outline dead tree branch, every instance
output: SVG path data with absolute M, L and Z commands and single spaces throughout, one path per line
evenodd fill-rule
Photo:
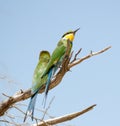
M 87 55 L 77 60 L 76 60 L 68 65 L 69 69 L 70 68 L 78 64 L 79 64 L 85 60 L 97 55 L 98 55 L 106 51 L 112 47 L 110 46 L 107 47 L 97 52 L 92 52 L 91 50 L 90 54 Z M 77 55 L 78 55 L 78 54 L 77 53 Z
M 71 57 L 65 59 L 62 65 L 62 66 L 58 72 L 55 77 L 51 82 L 50 87 L 49 89 L 53 89 L 56 86 L 61 82 L 63 77 L 64 77 L 65 73 L 69 71 L 70 69 L 71 68 L 76 65 L 79 64 L 85 60 L 91 58 L 93 56 L 98 55 L 106 51 L 112 47 L 110 46 L 108 47 L 107 47 L 97 52 L 92 52 L 84 57 L 81 58 L 73 61 L 73 62 L 70 63 L 70 59 Z M 4 101 L 0 103 L 0 116 L 4 115 L 5 112 L 11 107 L 12 107 L 12 105 L 16 103 L 26 99 L 30 97 L 31 95 L 31 90 L 29 89 L 30 90 L 23 91 L 21 90 L 14 95 L 10 97 L 9 97 Z M 44 92 L 45 87 L 42 87 L 44 88 L 40 90 L 40 93 Z M 77 53 L 76 55 L 75 53 L 75 58 L 73 59 L 77 59 L 76 58 L 79 53 Z
M 81 111 L 73 113 L 59 117 L 47 120 L 43 122 L 39 122 L 38 124 L 34 124 L 31 126 L 43 126 L 54 125 L 59 123 L 63 123 L 63 122 L 71 120 L 79 116 L 80 116 L 85 113 L 93 109 L 96 105 L 93 105 Z

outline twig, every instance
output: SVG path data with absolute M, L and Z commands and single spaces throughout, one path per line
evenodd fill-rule
M 7 117 L 11 119 L 15 119 L 15 117 L 11 114 L 7 112 L 5 113 L 5 117 Z
M 12 107 L 16 109 L 21 112 L 21 113 L 25 115 L 25 112 L 23 111 L 15 105 L 12 105 Z
M 42 119 L 43 121 L 46 114 L 52 103 L 55 97 L 55 95 L 51 100 L 50 102 L 43 115 Z
M 75 55 L 74 58 L 70 63 L 72 63 L 77 60 L 77 59 L 78 54 L 82 51 L 82 49 L 81 47 Z
M 66 115 L 52 119 L 50 119 L 46 121 L 44 122 L 46 123 L 41 122 L 36 125 L 36 124 L 31 125 L 34 126 L 41 126 L 53 125 L 61 123 L 67 121 L 71 120 L 79 116 L 80 116 L 85 113 L 93 109 L 96 105 L 96 104 L 93 105 L 79 112 L 76 112 Z M 46 124 L 47 124 L 48 125 L 46 125 Z
M 9 96 L 4 93 L 1 94 L 6 97 L 11 98 L 11 96 Z
M 0 122 L 8 123 L 10 126 L 10 124 L 16 126 L 17 126 L 19 125 L 14 122 L 11 122 L 7 120 L 0 120 Z
M 108 46 L 108 47 L 101 50 L 97 52 L 92 52 L 91 50 L 91 53 L 77 60 L 72 63 L 71 63 L 67 66 L 70 68 L 76 65 L 81 63 L 83 61 L 87 59 L 92 57 L 93 56 L 99 55 L 100 54 L 106 51 L 112 47 L 110 46 Z

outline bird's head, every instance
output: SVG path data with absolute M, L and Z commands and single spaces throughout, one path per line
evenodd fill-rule
M 50 58 L 50 53 L 47 51 L 41 51 L 39 57 L 39 61 L 40 59 L 45 60 L 49 60 Z
M 73 31 L 66 32 L 62 37 L 62 39 L 68 39 L 66 40 L 70 39 L 68 40 L 72 42 L 74 40 L 75 34 L 80 28 L 77 29 Z

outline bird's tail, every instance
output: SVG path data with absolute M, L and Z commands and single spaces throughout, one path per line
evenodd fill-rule
M 28 115 L 30 115 L 33 122 L 34 109 L 35 105 L 38 92 L 36 92 L 31 98 L 29 104 L 29 105 L 24 118 L 24 123 Z
M 53 67 L 49 70 L 48 75 L 48 77 L 45 88 L 45 95 L 43 100 L 44 104 L 44 108 L 45 108 L 47 97 L 49 89 L 51 79 L 54 73 L 54 67 Z

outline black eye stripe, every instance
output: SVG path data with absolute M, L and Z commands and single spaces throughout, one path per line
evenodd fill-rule
M 74 33 L 72 32 L 69 32 L 65 33 L 62 37 L 62 38 L 68 34 Z

